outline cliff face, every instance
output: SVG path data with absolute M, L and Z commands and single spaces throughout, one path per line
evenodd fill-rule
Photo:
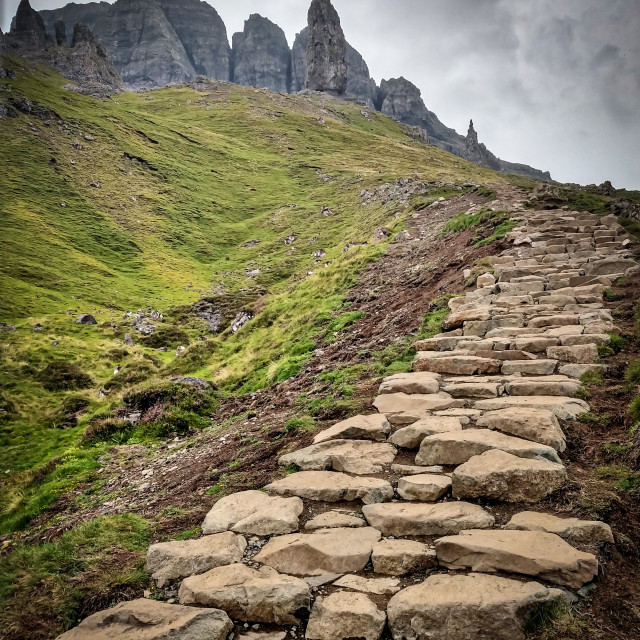
M 200 74 L 223 80 L 229 80 L 230 49 L 224 24 L 213 7 L 198 0 L 182 0 L 178 3 L 171 0 L 118 0 L 112 5 L 105 2 L 82 5 L 70 4 L 60 9 L 41 12 L 48 33 L 55 33 L 55 21 L 62 20 L 67 26 L 78 21 L 88 25 L 105 46 L 128 88 L 163 86 L 171 82 L 185 82 Z
M 347 81 L 347 87 L 345 93 L 346 97 L 352 97 L 374 109 L 374 100 L 377 94 L 378 88 L 375 82 L 370 76 L 369 68 L 360 53 L 347 42 L 346 47 Z M 291 93 L 299 92 L 306 87 L 307 71 L 306 57 L 308 46 L 308 27 L 297 34 L 292 49 L 292 68 Z
M 329 0 L 313 0 L 308 13 L 308 44 L 306 58 L 307 73 L 306 88 L 315 91 L 322 91 L 342 95 L 346 92 L 347 84 L 346 42 L 338 14 Z
M 245 23 L 243 32 L 234 34 L 233 38 L 231 80 L 237 84 L 265 88 L 273 91 L 285 93 L 290 90 L 291 82 L 291 54 L 284 31 L 272 22 L 257 14 L 253 14 Z

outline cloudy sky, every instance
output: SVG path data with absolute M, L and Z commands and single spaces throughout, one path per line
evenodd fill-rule
M 334 0 L 348 41 L 362 53 L 375 80 L 403 75 L 420 87 L 427 106 L 446 124 L 464 134 L 472 117 L 481 141 L 500 157 L 550 171 L 555 179 L 568 182 L 597 183 L 610 179 L 616 187 L 640 188 L 640 0 L 422 0 Z M 291 44 L 296 33 L 305 25 L 309 0 L 208 0 L 223 17 L 230 35 L 241 28 L 250 13 L 259 12 L 283 27 Z M 2 29 L 6 30 L 19 0 L 2 0 Z M 65 3 L 59 0 L 31 0 L 35 9 L 52 8 Z

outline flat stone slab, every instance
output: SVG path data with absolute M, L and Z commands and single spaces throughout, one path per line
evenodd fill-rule
M 289 533 L 298 530 L 298 518 L 303 509 L 303 502 L 298 498 L 290 498 L 272 497 L 260 491 L 246 491 L 223 497 L 216 503 L 206 516 L 202 526 L 202 530 L 204 534 L 220 533 L 228 530 L 238 533 L 261 535 L 273 535 Z
M 543 376 L 537 379 L 525 378 L 518 380 L 508 381 L 505 386 L 506 393 L 511 396 L 551 396 L 574 397 L 582 383 L 560 376 Z M 566 378 L 564 379 L 553 379 L 555 378 Z
M 558 361 L 554 360 L 538 359 L 540 360 L 516 360 L 504 362 L 501 370 L 502 374 L 509 375 L 517 374 L 528 375 L 553 375 L 558 365 Z
M 379 530 L 369 527 L 357 529 L 346 528 L 322 530 L 309 534 L 293 534 L 272 538 L 255 557 L 255 561 L 272 567 L 283 573 L 294 575 L 313 576 L 335 573 L 343 574 L 359 572 L 368 564 L 374 544 L 382 538 Z
M 553 412 L 556 417 L 561 420 L 574 420 L 581 414 L 589 411 L 589 405 L 584 401 L 574 398 L 551 396 L 508 396 L 500 398 L 476 401 L 474 408 L 486 411 L 500 410 L 506 408 L 545 409 Z
M 309 586 L 304 580 L 288 575 L 282 575 L 270 567 L 263 567 L 259 570 L 252 569 L 243 564 L 236 564 L 214 569 L 204 574 L 187 578 L 182 583 L 179 590 L 180 603 L 186 605 L 198 604 L 223 609 L 232 619 L 250 622 L 279 624 L 283 625 L 300 623 L 300 616 L 310 609 L 311 596 Z
M 143 598 L 118 604 L 114 607 L 87 617 L 75 628 L 59 636 L 58 640 L 165 640 L 169 638 L 180 638 L 180 640 L 225 640 L 234 627 L 232 621 L 225 612 L 217 609 L 193 608 Z
M 440 375 L 427 372 L 414 372 L 412 373 L 401 373 L 385 378 L 379 388 L 379 394 L 403 393 L 408 394 L 425 394 L 430 395 L 439 393 L 439 383 Z
M 373 578 L 369 579 L 354 575 L 345 575 L 333 584 L 338 587 L 376 595 L 392 595 L 401 590 L 400 581 L 396 578 Z
M 445 537 L 436 541 L 435 546 L 439 563 L 450 569 L 461 569 L 466 568 L 480 572 L 493 572 L 502 571 L 538 577 L 550 582 L 570 588 L 579 588 L 598 575 L 598 562 L 593 554 L 578 551 L 557 535 L 536 531 L 499 531 L 469 530 L 462 532 L 458 535 Z
M 354 477 L 343 473 L 326 471 L 309 471 L 291 474 L 266 486 L 267 493 L 282 496 L 295 496 L 312 500 L 331 502 L 361 500 L 366 504 L 383 502 L 393 499 L 393 489 L 389 482 L 383 479 L 376 478 Z
M 457 375 L 493 374 L 499 372 L 502 362 L 499 360 L 491 358 L 483 358 L 469 355 L 461 356 L 443 357 L 439 358 L 425 357 L 419 351 L 413 364 L 414 371 L 427 371 L 435 373 Z
M 391 430 L 391 425 L 383 414 L 374 414 L 365 416 L 361 415 L 353 417 L 338 423 L 327 429 L 319 433 L 314 439 L 315 444 L 332 440 L 351 439 L 362 440 L 385 441 Z
M 495 520 L 491 515 L 479 506 L 464 502 L 447 502 L 435 504 L 403 503 L 389 503 L 382 505 L 368 505 L 363 508 L 363 513 L 369 524 L 386 536 L 418 536 L 447 535 L 471 528 L 487 528 L 493 526 Z
M 436 553 L 426 545 L 420 542 L 409 540 L 383 540 L 374 545 L 371 559 L 375 573 L 390 575 L 402 575 L 435 567 L 437 563 Z
M 386 417 L 393 427 L 402 427 L 410 425 L 422 419 L 433 415 L 431 411 L 413 410 L 415 411 L 405 411 L 397 413 L 389 414 Z
M 419 475 L 413 475 L 405 478 L 401 478 L 398 483 L 398 495 L 405 500 L 427 502 L 434 502 L 446 494 L 451 490 L 451 480 L 449 476 L 430 474 L 423 474 Z
M 460 405 L 459 401 L 455 400 L 448 394 L 443 393 L 431 394 L 416 394 L 393 393 L 380 395 L 375 400 L 373 405 L 380 413 L 385 415 L 410 412 L 417 411 L 433 411 L 446 409 Z
M 476 422 L 477 426 L 497 430 L 515 436 L 550 446 L 561 452 L 566 449 L 566 443 L 565 436 L 556 417 L 552 411 L 542 409 L 520 408 L 509 408 L 500 410 L 488 412 L 482 415 Z
M 511 530 L 540 531 L 554 534 L 566 540 L 571 544 L 587 545 L 605 543 L 614 543 L 611 527 L 604 522 L 583 520 L 575 518 L 562 518 L 551 514 L 527 511 L 515 514 L 504 529 Z
M 307 626 L 305 636 L 306 640 L 341 640 L 345 638 L 355 638 L 367 640 L 380 640 L 386 624 L 386 613 L 379 610 L 375 604 L 363 593 L 338 592 L 325 597 L 318 597 L 315 602 Z
M 490 382 L 461 382 L 447 381 L 443 386 L 443 390 L 455 398 L 470 398 L 477 399 L 498 397 L 501 387 L 500 383 Z
M 361 475 L 379 473 L 394 460 L 398 450 L 392 445 L 387 443 L 377 443 L 364 440 L 331 440 L 304 448 L 283 456 L 279 457 L 279 465 L 285 467 L 295 465 L 303 471 L 320 470 L 331 470 Z
M 538 502 L 563 485 L 567 477 L 566 470 L 563 465 L 546 460 L 521 458 L 500 450 L 494 449 L 472 458 L 467 462 L 456 468 L 452 475 L 452 492 L 454 498 L 465 499 L 482 497 L 511 502 Z
M 440 433 L 462 431 L 462 424 L 459 418 L 453 417 L 447 417 L 431 416 L 422 419 L 406 427 L 401 428 L 395 432 L 389 437 L 388 441 L 396 446 L 409 449 L 414 449 L 418 448 L 423 440 L 428 436 Z
M 554 604 L 568 604 L 568 597 L 559 589 L 550 589 L 536 582 L 525 583 L 499 577 L 479 574 L 459 575 L 440 575 L 429 576 L 423 583 L 409 587 L 395 595 L 389 602 L 387 610 L 391 634 L 395 639 L 428 640 L 525 640 L 524 628 L 537 611 Z
M 305 524 L 305 531 L 312 531 L 320 529 L 335 528 L 343 528 L 350 527 L 355 528 L 368 526 L 366 522 L 362 517 L 360 517 L 339 511 L 329 511 L 315 516 Z
M 508 435 L 488 429 L 468 429 L 463 431 L 438 434 L 426 437 L 422 442 L 415 461 L 419 465 L 456 465 L 465 463 L 473 457 L 478 456 L 486 451 L 497 449 L 522 458 L 543 458 L 560 464 L 560 459 L 556 450 L 551 447 Z
M 584 345 L 550 347 L 547 351 L 548 357 L 562 362 L 576 364 L 589 364 L 598 362 L 599 356 L 596 344 L 582 344 Z
M 435 474 L 440 475 L 443 471 L 443 466 L 428 466 L 428 467 L 413 465 L 394 464 L 390 467 L 392 473 L 404 476 L 424 474 Z
M 216 567 L 237 563 L 241 560 L 247 545 L 245 538 L 232 532 L 225 532 L 193 540 L 175 541 L 155 544 L 150 546 L 147 552 L 145 569 L 157 583 L 160 588 L 170 581 L 187 577 L 205 572 Z

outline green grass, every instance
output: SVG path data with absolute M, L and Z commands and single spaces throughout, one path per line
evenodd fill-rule
M 0 596 L 1 622 L 6 631 L 28 629 L 36 636 L 36 630 L 47 629 L 53 637 L 77 623 L 86 592 L 94 592 L 105 606 L 129 588 L 147 584 L 149 578 L 143 570 L 144 554 L 149 542 L 149 525 L 144 519 L 130 514 L 101 517 L 79 526 L 63 534 L 57 542 L 30 546 L 19 545 L 0 558 Z
M 596 476 L 611 482 L 615 489 L 622 493 L 632 491 L 640 488 L 640 474 L 623 465 L 601 466 L 596 471 Z
M 445 236 L 451 233 L 458 233 L 465 230 L 478 227 L 478 236 L 471 241 L 476 248 L 480 248 L 503 238 L 512 230 L 516 227 L 517 222 L 509 218 L 511 213 L 504 211 L 492 211 L 488 210 L 474 214 L 470 214 L 463 212 L 451 218 L 443 228 L 442 233 Z
M 577 418 L 578 421 L 584 424 L 588 424 L 603 427 L 607 427 L 611 422 L 611 418 L 608 414 L 598 415 L 591 412 L 585 412 L 578 415 Z

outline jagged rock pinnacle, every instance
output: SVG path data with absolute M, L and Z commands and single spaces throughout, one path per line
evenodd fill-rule
M 307 74 L 306 87 L 311 90 L 328 92 L 340 95 L 345 93 L 347 86 L 346 42 L 338 14 L 329 0 L 313 0 L 308 13 L 308 19 L 309 39 L 307 51 Z

